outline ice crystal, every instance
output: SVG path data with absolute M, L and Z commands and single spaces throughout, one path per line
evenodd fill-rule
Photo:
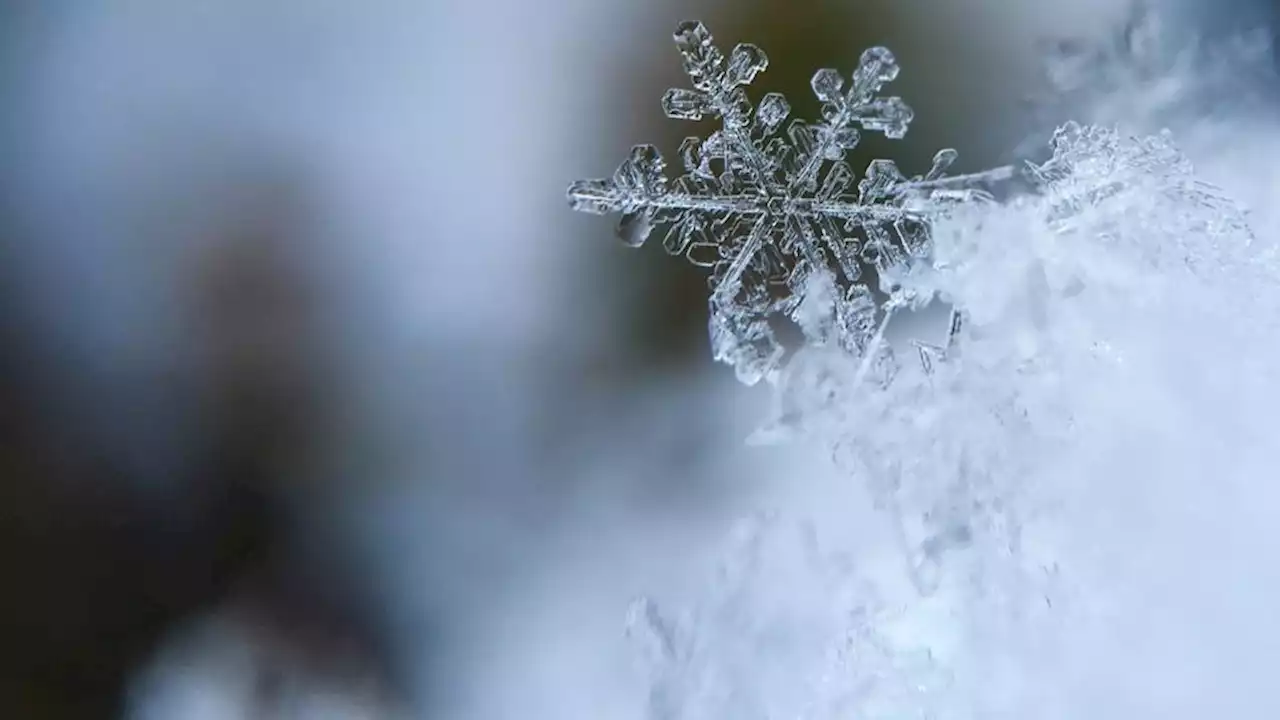
M 822 488 L 816 518 L 765 512 L 742 523 L 719 571 L 693 602 L 671 606 L 646 597 L 633 606 L 627 631 L 644 650 L 651 720 L 897 718 L 1100 717 L 1095 700 L 1076 697 L 1073 682 L 1094 682 L 1106 652 L 1141 659 L 1141 652 L 1109 642 L 1146 614 L 1150 595 L 1138 592 L 1123 617 L 1114 614 L 1138 565 L 1112 565 L 1116 545 L 1098 541 L 1098 532 L 1140 543 L 1122 531 L 1107 530 L 1078 496 L 1152 479 L 1216 477 L 1230 447 L 1269 453 L 1271 436 L 1251 433 L 1232 413 L 1272 403 L 1275 376 L 1266 359 L 1277 313 L 1273 289 L 1280 274 L 1272 252 L 1261 252 L 1241 213 L 1222 191 L 1203 182 L 1169 135 L 1130 136 L 1113 129 L 1067 123 L 1054 135 L 1050 160 L 1027 167 L 1032 191 L 1007 202 L 969 207 L 933 224 L 931 256 L 896 278 L 905 293 L 941 294 L 964 313 L 950 361 L 933 369 L 906 363 L 890 382 L 877 386 L 858 381 L 866 363 L 832 348 L 805 348 L 789 363 L 780 388 L 780 423 L 799 423 L 807 439 L 835 449 L 840 468 L 868 489 L 876 521 L 853 517 L 839 486 Z M 1228 363 L 1250 379 L 1243 385 L 1209 369 Z M 1192 461 L 1189 469 L 1168 462 L 1168 455 Z M 1165 408 L 1197 411 L 1185 419 Z
M 652 145 L 637 145 L 611 178 L 577 181 L 566 192 L 573 209 L 597 214 L 622 213 L 617 232 L 626 245 L 640 246 L 655 229 L 665 229 L 664 249 L 712 270 L 709 328 L 714 357 L 733 366 L 740 380 L 751 385 L 766 377 L 774 380 L 785 352 L 769 322 L 778 315 L 798 323 L 809 345 L 838 347 L 857 356 L 869 355 L 885 311 L 867 280 L 873 271 L 882 284 L 895 268 L 928 255 L 931 221 L 956 203 L 991 197 L 981 186 L 1010 176 L 1009 168 L 968 175 L 946 176 L 958 153 L 950 148 L 937 152 L 928 173 L 907 178 L 892 160 L 874 159 L 859 180 L 844 158 L 859 143 L 862 131 L 880 132 L 890 139 L 902 139 L 914 114 L 900 97 L 880 95 L 882 87 L 896 78 L 900 68 L 888 48 L 866 49 L 848 82 L 836 69 L 820 69 L 812 76 L 812 90 L 823 104 L 820 122 L 795 119 L 780 133 L 791 109 L 784 95 L 769 92 L 754 107 L 744 88 L 769 66 L 766 54 L 754 44 L 739 44 L 725 57 L 704 25 L 691 21 L 680 24 L 674 36 L 693 88 L 671 88 L 662 99 L 664 112 L 674 119 L 718 118 L 721 128 L 706 138 L 688 137 L 679 148 L 685 174 L 670 182 L 661 153 Z
M 767 65 L 759 49 L 740 45 L 725 61 L 700 25 L 686 24 L 677 34 L 695 89 L 669 91 L 664 105 L 672 117 L 718 117 L 724 126 L 708 139 L 685 141 L 686 176 L 668 183 L 655 149 L 638 147 L 612 180 L 577 182 L 569 196 L 579 210 L 621 213 L 623 238 L 637 245 L 655 228 L 667 227 L 667 249 L 712 267 L 711 327 L 717 358 L 734 364 L 743 380 L 777 380 L 777 413 L 768 432 L 798 433 L 831 450 L 842 473 L 867 489 L 865 523 L 848 515 L 841 484 L 823 489 L 811 514 L 763 513 L 744 522 L 716 577 L 690 602 L 636 601 L 627 632 L 644 649 L 649 718 L 654 720 L 891 718 L 1096 717 L 1115 713 L 1114 698 L 1129 692 L 1135 716 L 1167 715 L 1172 705 L 1128 679 L 1186 670 L 1165 660 L 1166 641 L 1205 616 L 1198 602 L 1183 616 L 1151 617 L 1150 598 L 1184 567 L 1189 587 L 1212 565 L 1185 562 L 1203 539 L 1182 540 L 1180 523 L 1206 523 L 1216 513 L 1161 499 L 1170 487 L 1190 488 L 1198 500 L 1250 496 L 1272 466 L 1269 427 L 1280 377 L 1270 363 L 1280 310 L 1280 253 L 1270 235 L 1254 235 L 1243 212 L 1222 190 L 1204 181 L 1169 133 L 1133 134 L 1111 125 L 1065 123 L 1052 135 L 1049 159 L 1025 167 L 1026 192 L 1001 202 L 964 202 L 985 197 L 980 186 L 1009 172 L 945 178 L 953 152 L 940 152 L 932 172 L 907 180 L 889 161 L 874 161 L 854 190 L 842 134 L 872 129 L 900 138 L 911 116 L 901 100 L 878 95 L 897 70 L 886 50 L 867 51 L 847 93 L 832 70 L 815 74 L 814 89 L 826 104 L 821 123 L 796 122 L 778 137 L 787 106 L 781 96 L 766 96 L 753 111 L 742 88 Z M 954 309 L 947 342 L 917 345 L 921 363 L 898 363 L 884 350 L 886 322 L 899 306 L 921 298 L 940 298 Z M 799 325 L 807 340 L 781 370 L 781 353 L 768 322 L 779 313 Z M 1132 31 L 1125 50 L 1143 58 L 1151 43 Z M 1146 508 L 1136 533 L 1125 527 L 1131 510 Z M 1154 517 L 1173 515 L 1157 540 Z M 1146 569 L 1166 553 L 1169 568 Z M 806 488 L 788 485 L 788 502 Z

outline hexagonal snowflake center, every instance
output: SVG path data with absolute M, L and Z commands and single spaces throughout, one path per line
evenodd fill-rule
M 768 215 L 773 216 L 781 216 L 787 214 L 790 209 L 792 198 L 784 191 L 775 190 L 769 195 L 765 201 L 765 208 Z

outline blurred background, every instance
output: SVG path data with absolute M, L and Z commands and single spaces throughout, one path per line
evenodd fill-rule
M 743 40 L 763 46 L 772 62 L 753 90 L 786 92 L 798 116 L 817 116 L 807 80 L 820 66 L 851 70 L 866 45 L 889 45 L 904 69 L 894 88 L 917 112 L 906 141 L 867 140 L 856 161 L 891 153 L 908 172 L 925 168 L 937 147 L 957 147 L 962 172 L 1012 161 L 1023 140 L 1049 129 L 1025 101 L 1043 89 L 1039 58 L 1049 40 L 1113 35 L 1133 10 L 1123 0 L 548 0 L 534 4 L 503 0 L 116 2 L 57 3 L 9 0 L 0 7 L 0 677 L 0 718 L 633 718 L 620 625 L 630 596 L 698 574 L 700 552 L 738 512 L 824 464 L 811 448 L 748 448 L 741 442 L 768 405 L 767 390 L 743 388 L 709 358 L 704 274 L 650 246 L 631 252 L 612 240 L 613 219 L 571 214 L 563 190 L 575 178 L 608 176 L 634 142 L 654 142 L 671 158 L 683 137 L 707 129 L 663 118 L 658 98 L 684 81 L 670 33 L 683 18 L 703 18 L 726 49 Z M 1274 9 L 1261 0 L 1156 2 L 1178 31 L 1211 38 L 1272 24 Z

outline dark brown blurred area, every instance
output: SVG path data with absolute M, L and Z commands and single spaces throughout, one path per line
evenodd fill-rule
M 264 649 L 259 696 L 266 718 L 290 688 L 279 679 L 301 669 L 340 684 L 365 676 L 385 685 L 390 674 L 368 612 L 341 582 L 342 553 L 325 553 L 323 571 L 315 571 L 316 555 L 296 552 L 294 522 L 305 487 L 290 485 L 320 453 L 321 429 L 333 416 L 317 365 L 314 297 L 289 258 L 289 234 L 298 208 L 288 183 L 259 184 L 241 207 L 228 213 L 219 236 L 189 269 L 185 313 L 197 370 L 193 425 L 200 430 L 187 477 L 165 477 L 160 497 L 112 461 L 119 453 L 94 444 L 98 434 L 55 409 L 57 398 L 76 384 L 83 369 L 67 366 L 10 292 L 0 302 L 3 353 L 0 358 L 0 566 L 5 579 L 0 598 L 0 718 L 117 718 L 124 710 L 129 681 L 158 650 L 168 634 L 205 614 L 232 612 Z M 176 387 L 159 375 L 127 392 L 128 404 L 110 410 L 123 423 L 155 428 L 165 417 L 148 417 Z

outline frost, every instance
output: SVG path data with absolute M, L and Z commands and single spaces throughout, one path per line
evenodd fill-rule
M 950 685 L 950 678 L 924 647 L 904 647 L 882 630 L 901 614 L 856 573 L 851 556 L 824 550 L 813 525 L 789 523 L 777 514 L 762 513 L 745 519 L 735 528 L 726 557 L 705 600 L 684 612 L 671 612 L 649 597 L 635 601 L 628 616 L 628 635 L 642 651 L 642 668 L 650 682 L 648 717 L 665 720 L 732 718 L 747 720 L 782 718 L 815 720 L 848 716 L 873 719 L 928 716 L 921 713 L 902 715 L 901 707 L 926 708 Z
M 882 46 L 866 50 L 850 79 L 833 69 L 819 69 L 812 78 L 812 90 L 823 104 L 821 122 L 795 119 L 780 133 L 791 107 L 781 94 L 767 93 L 754 108 L 745 89 L 769 64 L 763 49 L 740 43 L 725 57 L 701 22 L 684 22 L 673 35 L 693 87 L 670 89 L 661 100 L 667 116 L 677 119 L 717 118 L 721 128 L 706 138 L 688 137 L 679 148 L 685 174 L 670 182 L 665 174 L 665 161 L 652 145 L 637 145 L 611 178 L 577 181 L 566 193 L 573 209 L 599 214 L 621 213 L 617 234 L 627 245 L 640 246 L 654 230 L 665 229 L 664 249 L 712 270 L 709 327 L 714 357 L 733 366 L 740 380 L 751 385 L 764 378 L 775 379 L 785 352 L 769 322 L 778 315 L 798 323 L 810 346 L 834 345 L 861 357 L 876 340 L 879 312 L 864 266 L 884 280 L 896 268 L 929 254 L 929 223 L 958 203 L 991 197 L 980 187 L 1011 175 L 1008 168 L 970 175 L 946 176 L 958 154 L 949 148 L 938 152 L 928 173 L 907 178 L 891 160 L 873 160 L 859 180 L 845 159 L 867 130 L 900 140 L 914 115 L 900 97 L 880 95 L 882 87 L 897 77 L 899 69 L 893 54 Z M 819 307 L 805 297 L 818 290 L 830 299 Z
M 636 602 L 628 632 L 644 650 L 650 717 L 656 720 L 896 718 L 1099 717 L 1119 691 L 1097 689 L 1097 649 L 1128 633 L 1149 600 L 1125 596 L 1133 565 L 1111 571 L 1117 548 L 1098 544 L 1098 521 L 1064 514 L 1092 473 L 1106 472 L 1120 442 L 1199 462 L 1223 442 L 1240 443 L 1242 421 L 1212 410 L 1210 418 L 1179 418 L 1179 396 L 1212 390 L 1237 408 L 1256 406 L 1252 394 L 1276 380 L 1263 359 L 1238 359 L 1275 330 L 1276 292 L 1239 294 L 1240 288 L 1274 288 L 1280 274 L 1229 197 L 1202 181 L 1169 136 L 1133 137 L 1111 129 L 1070 123 L 1054 134 L 1051 159 L 1026 169 L 1034 191 L 1005 203 L 969 206 L 934 223 L 931 255 L 894 278 L 904 294 L 940 294 L 959 309 L 952 347 L 928 349 L 932 364 L 903 363 L 880 382 L 869 384 L 867 361 L 827 346 L 801 349 L 780 379 L 778 422 L 833 450 L 844 475 L 859 481 L 888 530 L 884 543 L 840 537 L 845 517 L 826 522 L 767 512 L 742 522 L 719 571 L 694 601 L 671 609 L 649 597 Z M 1157 457 L 1135 472 L 1209 472 L 1217 484 L 1223 465 L 1173 469 Z M 1247 391 L 1210 369 L 1226 359 L 1253 379 Z M 871 546 L 894 548 L 900 571 L 874 570 Z M 1267 455 L 1272 442 L 1263 434 L 1251 450 Z
M 888 161 L 873 161 L 853 194 L 822 195 L 821 186 L 852 184 L 839 141 L 833 158 L 772 135 L 785 113 L 785 100 L 765 98 L 748 124 L 738 82 L 764 69 L 764 55 L 752 47 L 715 76 L 707 39 L 689 62 L 696 90 L 669 93 L 668 108 L 681 116 L 720 116 L 725 126 L 707 141 L 685 141 L 687 176 L 668 187 L 653 149 L 639 149 L 614 180 L 578 183 L 569 194 L 580 209 L 623 212 L 623 230 L 691 229 L 714 259 L 712 326 L 719 359 L 735 363 L 747 381 L 766 377 L 777 385 L 775 415 L 762 437 L 797 436 L 832 453 L 843 481 L 856 480 L 880 536 L 851 531 L 856 514 L 840 486 L 815 491 L 821 507 L 805 513 L 765 512 L 742 523 L 717 573 L 691 602 L 639 599 L 628 620 L 628 633 L 642 651 L 651 720 L 898 718 L 1208 717 L 1276 714 L 1269 676 L 1240 668 L 1274 655 L 1276 641 L 1256 650 L 1207 626 L 1247 633 L 1275 602 L 1256 600 L 1259 550 L 1234 525 L 1271 528 L 1271 513 L 1247 508 L 1273 475 L 1275 408 L 1280 401 L 1280 376 L 1272 361 L 1280 316 L 1280 275 L 1274 229 L 1261 236 L 1231 197 L 1202 178 L 1171 132 L 1132 134 L 1112 125 L 1065 123 L 1052 135 L 1049 159 L 1025 166 L 1026 193 L 997 202 L 973 186 L 1010 173 L 943 179 L 940 170 L 906 181 Z M 890 316 L 931 299 L 953 308 L 946 340 L 909 347 L 918 362 L 902 362 L 886 331 Z M 784 363 L 766 322 L 780 312 L 800 327 L 808 342 Z M 753 185 L 749 167 L 770 158 L 770 144 L 819 165 L 807 187 L 793 164 L 773 166 Z M 853 214 L 854 240 L 824 234 L 836 205 Z M 872 52 L 854 77 L 885 77 L 885 53 Z M 813 80 L 820 99 L 834 97 L 837 76 L 823 70 Z M 862 101 L 845 94 L 845 108 L 881 102 L 878 82 Z M 701 153 L 709 144 L 725 169 L 713 172 Z M 813 136 L 830 137 L 836 110 Z M 847 271 L 839 253 L 858 247 Z M 1204 669 L 1229 666 L 1231 678 Z M 786 288 L 775 300 L 769 282 Z M 1243 592 L 1219 592 L 1245 581 Z

